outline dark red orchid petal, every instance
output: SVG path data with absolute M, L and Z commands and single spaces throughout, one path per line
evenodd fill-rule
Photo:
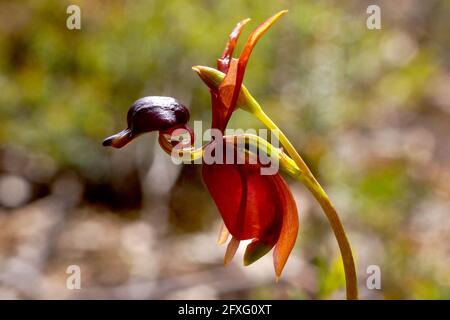
M 222 55 L 218 60 L 217 62 L 218 70 L 224 73 L 228 71 L 230 61 L 232 57 L 232 55 L 240 35 L 243 29 L 243 28 L 250 20 L 248 17 L 247 19 L 240 21 L 233 30 L 229 36 L 229 39 L 225 47 L 224 51 Z
M 289 11 L 283 10 L 274 15 L 266 20 L 262 23 L 253 31 L 249 37 L 245 46 L 241 53 L 237 70 L 237 75 L 236 81 L 233 81 L 237 89 L 241 87 L 246 66 L 252 51 L 255 46 L 257 42 L 266 31 L 283 15 Z
M 218 109 L 220 114 L 220 119 L 217 120 L 217 122 L 221 123 L 223 127 L 216 127 L 220 130 L 223 131 L 227 125 L 233 111 L 235 110 L 238 96 L 234 97 L 236 87 L 235 82 L 238 77 L 237 74 L 238 60 L 232 57 L 229 67 L 228 71 L 220 86 L 216 95 L 216 109 Z M 214 109 L 214 103 L 213 106 Z
M 281 273 L 297 237 L 298 225 L 297 209 L 290 190 L 280 174 L 270 175 L 261 175 L 261 164 L 250 164 L 247 160 L 245 164 L 203 164 L 203 179 L 213 199 L 221 214 L 227 229 L 233 237 L 234 244 L 241 240 L 255 240 L 248 246 L 244 259 L 244 263 L 249 264 L 257 260 L 275 246 L 274 257 L 275 270 L 278 277 Z M 226 261 L 231 260 L 237 246 L 233 245 L 231 250 L 227 250 Z M 234 148 L 233 144 L 225 144 L 227 148 Z M 213 148 L 215 144 L 211 144 L 208 148 Z
M 280 206 L 275 196 L 277 191 L 273 182 L 270 176 L 260 176 L 260 166 L 247 164 L 213 164 L 211 165 L 203 164 L 203 178 L 223 218 L 225 224 L 231 235 L 240 240 L 245 240 L 272 236 L 272 242 L 274 245 L 278 238 L 281 227 L 281 216 L 277 215 L 277 210 Z
M 295 244 L 298 233 L 299 226 L 298 213 L 296 204 L 292 194 L 289 189 L 288 185 L 280 175 L 276 175 L 274 181 L 279 191 L 280 201 L 282 203 L 283 211 L 283 220 L 279 238 L 276 244 L 273 254 L 274 267 L 277 278 L 279 278 L 290 254 Z
M 245 71 L 250 55 L 257 42 L 266 31 L 283 15 L 287 12 L 287 9 L 276 14 L 265 21 L 256 28 L 249 37 L 245 46 L 239 58 L 240 59 L 227 59 L 228 69 L 226 75 L 219 88 L 219 99 L 221 102 L 221 107 L 226 110 L 220 112 L 222 118 L 219 122 L 227 124 L 230 118 L 232 113 L 235 109 L 241 86 L 242 85 Z M 226 57 L 228 53 L 226 49 L 224 53 Z

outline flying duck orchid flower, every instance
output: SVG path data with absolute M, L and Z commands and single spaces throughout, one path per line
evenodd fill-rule
M 248 160 L 251 151 L 244 153 L 237 152 L 238 148 L 236 136 L 223 136 L 220 147 L 224 147 L 223 155 L 232 154 L 246 159 L 237 159 L 230 164 L 220 161 L 222 163 L 203 164 L 203 178 L 225 222 L 220 242 L 226 241 L 229 232 L 232 236 L 226 251 L 224 260 L 227 264 L 233 257 L 241 240 L 253 240 L 247 247 L 244 257 L 244 264 L 249 265 L 264 255 L 275 246 L 274 255 L 275 276 L 279 277 L 293 247 L 298 234 L 298 216 L 295 202 L 287 184 L 279 173 L 272 175 L 261 175 L 260 170 L 264 165 L 262 161 L 252 163 Z M 161 146 L 167 153 L 172 154 L 174 150 L 189 154 L 193 160 L 216 150 L 218 141 L 214 141 L 203 146 L 199 150 L 192 147 L 193 134 L 187 123 L 189 119 L 189 113 L 187 108 L 175 99 L 168 97 L 146 97 L 138 100 L 130 107 L 127 116 L 127 128 L 116 134 L 105 139 L 102 145 L 121 148 L 143 133 L 155 131 L 159 131 L 159 142 Z M 291 159 L 260 137 L 249 135 L 243 135 L 248 145 L 252 145 L 265 151 L 262 157 L 275 157 L 280 160 L 283 169 L 291 172 L 298 173 L 298 169 Z M 179 129 L 189 133 L 188 138 L 181 141 L 174 139 Z M 256 148 L 247 147 L 252 151 Z M 257 157 L 262 156 L 258 152 Z
M 232 236 L 225 254 L 225 263 L 229 262 L 234 255 L 241 240 L 253 240 L 247 247 L 244 256 L 244 264 L 249 265 L 264 255 L 274 247 L 274 265 L 276 277 L 279 277 L 297 238 L 298 228 L 298 214 L 294 199 L 286 183 L 280 174 L 268 175 L 261 175 L 259 165 L 228 163 L 220 164 L 203 164 L 202 172 L 204 181 L 218 208 L 224 221 L 224 225 L 220 233 L 218 243 L 224 243 L 227 239 L 230 232 Z M 282 11 L 268 19 L 254 30 L 250 36 L 238 60 L 232 57 L 233 51 L 243 28 L 249 19 L 239 22 L 230 35 L 229 40 L 222 55 L 217 62 L 218 68 L 226 74 L 218 87 L 210 87 L 212 103 L 212 128 L 218 130 L 223 133 L 233 112 L 236 107 L 247 63 L 252 50 L 259 39 L 269 27 L 279 19 L 286 11 Z M 213 144 L 208 148 L 214 148 Z
M 250 54 L 256 42 L 263 33 L 287 11 L 281 11 L 267 20 L 254 31 L 249 38 L 238 60 L 231 58 L 233 51 L 242 28 L 248 21 L 248 19 L 239 23 L 230 35 L 230 39 L 222 56 L 218 61 L 218 70 L 209 67 L 201 66 L 197 66 L 193 68 L 209 88 L 211 92 L 227 93 L 232 89 L 233 93 L 231 98 L 232 102 L 228 111 L 233 112 L 234 108 L 238 107 L 252 114 L 256 117 L 279 137 L 281 143 L 296 166 L 296 170 L 301 173 L 294 176 L 304 184 L 314 196 L 321 206 L 332 228 L 338 243 L 343 261 L 346 280 L 347 299 L 357 299 L 358 295 L 355 265 L 351 248 L 343 227 L 336 210 L 327 195 L 297 151 L 286 136 L 262 109 L 243 84 L 244 71 Z M 231 84 L 229 79 L 235 79 L 234 86 Z
M 276 158 L 280 163 L 282 171 L 304 183 L 316 198 L 326 213 L 337 239 L 343 259 L 347 288 L 347 297 L 351 299 L 357 298 L 356 276 L 352 253 L 342 225 L 335 210 L 326 194 L 287 138 L 263 111 L 257 102 L 250 94 L 243 84 L 244 74 L 251 52 L 259 39 L 286 11 L 281 11 L 265 21 L 252 32 L 238 59 L 232 57 L 238 39 L 248 19 L 240 21 L 231 33 L 222 56 L 217 61 L 218 70 L 201 66 L 193 67 L 210 89 L 212 104 L 212 129 L 218 130 L 221 134 L 210 142 L 197 149 L 192 146 L 194 138 L 192 131 L 187 124 L 189 117 L 188 109 L 171 97 L 148 97 L 140 99 L 131 106 L 127 116 L 128 128 L 106 139 L 104 145 L 120 148 L 144 132 L 159 131 L 159 142 L 164 151 L 174 156 L 174 151 L 193 160 L 212 154 L 223 148 L 223 155 L 231 153 L 238 160 L 232 162 L 220 161 L 209 164 L 203 161 L 202 168 L 203 179 L 224 221 L 217 243 L 225 243 L 231 234 L 224 260 L 226 264 L 232 259 L 239 245 L 241 240 L 252 240 L 246 249 L 244 256 L 244 265 L 251 264 L 274 248 L 273 255 L 276 278 L 279 278 L 297 238 L 298 224 L 297 206 L 287 184 L 281 174 L 261 175 L 261 168 L 265 166 L 258 151 L 256 163 L 247 160 L 255 155 L 250 146 L 254 146 L 268 156 Z M 233 112 L 237 106 L 253 114 L 280 137 L 281 142 L 288 154 L 258 136 L 245 134 L 241 135 L 224 136 L 223 133 Z M 239 148 L 236 143 L 236 138 L 245 138 L 245 154 L 237 152 Z M 181 141 L 175 137 L 180 131 L 188 134 L 188 139 Z

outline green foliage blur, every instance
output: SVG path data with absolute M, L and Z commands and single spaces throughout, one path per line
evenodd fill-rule
M 102 147 L 101 139 L 125 127 L 127 109 L 138 98 L 151 95 L 173 96 L 190 108 L 192 120 L 202 120 L 205 127 L 210 121 L 210 101 L 208 89 L 190 68 L 196 65 L 215 66 L 230 31 L 239 20 L 253 18 L 241 38 L 238 53 L 249 33 L 259 22 L 282 9 L 290 10 L 258 43 L 251 57 L 244 82 L 269 115 L 286 133 L 323 184 L 341 213 L 356 253 L 361 287 L 365 287 L 366 267 L 371 264 L 380 265 L 382 272 L 382 290 L 378 292 L 362 289 L 365 298 L 409 299 L 450 298 L 449 248 L 450 176 L 450 96 L 450 46 L 450 1 L 378 1 L 382 11 L 382 30 L 367 30 L 366 23 L 368 1 L 249 1 L 176 0 L 168 1 L 30 1 L 0 1 L 0 142 L 2 155 L 12 148 L 51 159 L 57 174 L 74 171 L 82 185 L 115 185 L 122 167 L 111 164 L 118 151 Z M 296 252 L 312 267 L 311 278 L 319 278 L 311 290 L 289 282 L 282 291 L 271 291 L 273 283 L 224 297 L 285 298 L 332 298 L 343 286 L 342 272 L 331 232 L 319 209 L 303 189 L 296 187 L 301 226 Z M 173 235 L 209 230 L 219 216 L 203 186 L 198 169 L 184 168 L 168 197 Z M 68 30 L 66 8 L 71 3 L 81 7 L 81 30 Z M 262 125 L 241 110 L 233 116 L 230 127 L 257 128 Z M 153 145 L 154 135 L 139 138 L 141 144 Z M 153 207 L 159 198 L 147 197 L 144 189 L 144 199 Z M 137 194 L 138 184 L 125 186 L 129 192 Z M 133 163 L 138 174 L 147 167 Z M 89 206 L 87 198 L 82 196 L 81 206 Z M 125 201 L 107 197 L 101 201 Z M 2 166 L 2 174 L 8 173 L 9 168 Z M 28 203 L 40 198 L 35 193 Z M 45 183 L 51 184 L 55 177 L 50 177 Z M 99 198 L 94 191 L 89 197 Z M 250 265 L 244 272 L 252 272 Z

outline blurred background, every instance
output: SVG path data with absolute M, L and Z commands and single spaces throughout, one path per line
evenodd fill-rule
M 362 1 L 180 1 L 0 1 L 0 299 L 61 299 L 95 298 L 180 299 L 191 298 L 214 299 L 335 299 L 344 297 L 344 281 L 337 245 L 329 226 L 318 205 L 302 186 L 289 180 L 299 209 L 301 226 L 298 241 L 279 283 L 275 283 L 271 253 L 251 266 L 243 268 L 241 250 L 227 268 L 222 263 L 225 248 L 215 245 L 221 217 L 202 183 L 200 165 L 175 166 L 160 149 L 155 134 L 146 135 L 120 151 L 102 147 L 101 140 L 125 126 L 126 113 L 131 103 L 142 96 L 163 95 L 176 97 L 191 109 L 191 119 L 210 124 L 210 93 L 190 67 L 196 64 L 214 66 L 231 29 L 243 18 L 252 18 L 243 35 L 238 52 L 252 28 L 274 13 L 284 8 L 290 11 L 257 44 L 249 63 L 244 83 L 301 152 L 339 210 L 356 256 L 362 299 L 450 299 L 450 2 L 442 0 Z M 81 8 L 81 30 L 66 29 L 66 8 L 73 3 Z M 377 4 L 381 7 L 382 30 L 367 30 L 368 4 Z M 66 289 L 67 267 L 74 264 L 81 267 L 81 290 Z M 374 264 L 381 268 L 381 290 L 370 290 L 366 287 L 367 267 Z M 257 128 L 262 126 L 243 111 L 237 111 L 228 127 Z

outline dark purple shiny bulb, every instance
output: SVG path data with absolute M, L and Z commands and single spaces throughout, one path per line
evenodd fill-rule
M 107 138 L 103 142 L 103 146 L 111 146 L 117 148 L 121 148 L 138 136 L 143 133 L 157 131 L 162 133 L 169 132 L 174 129 L 185 126 L 189 120 L 190 115 L 188 110 L 185 106 L 175 99 L 170 97 L 156 96 L 148 96 L 135 101 L 128 111 L 127 116 L 127 128 L 116 134 Z

